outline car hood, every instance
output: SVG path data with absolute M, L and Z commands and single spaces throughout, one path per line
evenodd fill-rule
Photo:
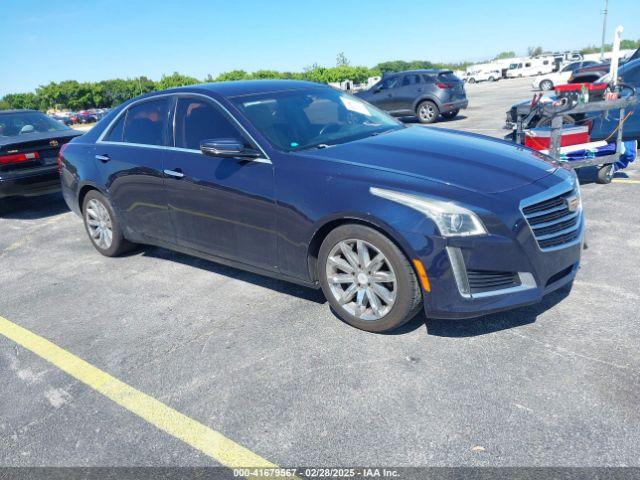
M 544 160 L 544 156 L 527 148 L 486 136 L 431 127 L 414 126 L 348 143 L 306 152 L 298 152 L 303 155 L 402 174 L 422 178 L 430 181 L 453 186 L 469 191 L 483 193 L 496 193 L 511 190 L 534 182 L 554 172 L 556 168 Z

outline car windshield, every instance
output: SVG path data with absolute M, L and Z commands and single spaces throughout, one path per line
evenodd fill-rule
M 21 136 L 40 133 L 69 130 L 69 128 L 59 121 L 52 119 L 40 112 L 28 112 L 21 112 L 0 114 L 0 137 L 6 137 Z
M 240 96 L 231 99 L 259 131 L 281 150 L 292 151 L 314 148 L 322 148 L 340 143 L 344 143 L 404 127 L 401 123 L 371 105 L 352 96 L 329 88 L 316 88 L 318 89 L 292 90 Z

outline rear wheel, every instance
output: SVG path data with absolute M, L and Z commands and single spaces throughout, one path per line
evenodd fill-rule
M 540 86 L 541 90 L 547 91 L 553 89 L 553 82 L 550 80 L 547 79 L 540 82 Z
M 451 119 L 455 118 L 458 114 L 459 113 L 459 109 L 458 109 L 448 112 L 444 112 L 440 114 L 446 119 Z
M 495 77 L 491 76 L 488 78 L 488 81 L 492 82 L 496 81 Z
M 360 225 L 355 224 L 341 226 L 330 232 L 321 245 L 318 261 L 319 280 L 325 296 L 338 316 L 347 323 L 359 329 L 374 332 L 390 331 L 402 325 L 413 318 L 420 309 L 422 301 L 421 291 L 412 267 L 408 260 L 393 242 L 376 230 Z
M 428 124 L 432 123 L 436 121 L 439 115 L 439 110 L 436 104 L 431 101 L 427 100 L 420 103 L 417 108 L 417 116 L 420 122 L 424 124 Z
M 83 201 L 83 217 L 87 233 L 94 247 L 102 254 L 109 257 L 117 256 L 131 249 L 132 244 L 125 239 L 119 223 L 109 202 L 106 197 L 96 190 L 89 191 Z
M 473 78 L 469 78 L 468 81 L 468 83 L 473 84 L 477 83 L 476 82 L 475 78 L 471 77 Z

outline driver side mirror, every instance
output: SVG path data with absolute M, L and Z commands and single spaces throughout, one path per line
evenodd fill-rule
M 245 146 L 243 142 L 238 139 L 226 138 L 220 139 L 211 139 L 200 141 L 200 150 L 205 155 L 216 157 L 229 158 L 257 158 L 261 155 L 259 151 Z
M 375 92 L 373 93 L 377 93 L 383 90 L 384 88 L 384 86 L 383 85 L 379 85 L 375 87 L 373 91 Z

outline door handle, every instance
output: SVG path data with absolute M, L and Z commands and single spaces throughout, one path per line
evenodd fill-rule
M 110 159 L 109 155 L 105 155 L 97 154 L 99 155 L 95 155 L 95 159 L 100 161 L 104 163 L 105 163 L 111 160 Z
M 181 171 L 177 171 L 165 169 L 164 172 L 165 175 L 170 176 L 176 178 L 182 178 L 185 176 L 184 175 Z

